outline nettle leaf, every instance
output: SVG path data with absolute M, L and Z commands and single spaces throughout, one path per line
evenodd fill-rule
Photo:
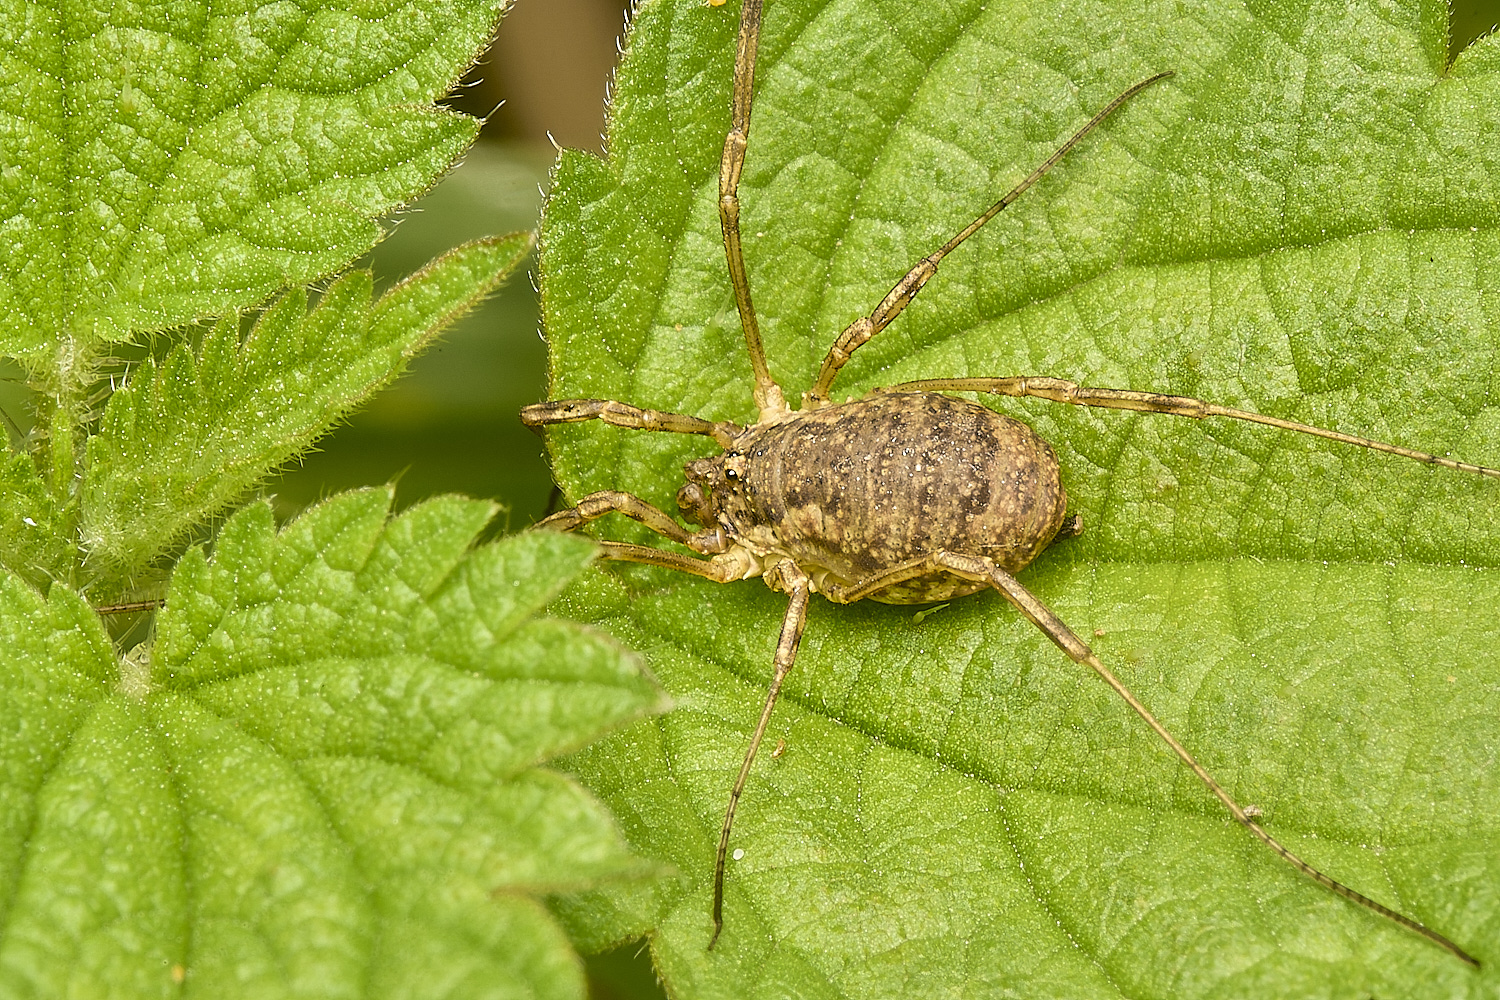
M 82 539 L 94 564 L 128 571 L 144 565 L 311 443 L 350 410 L 400 373 L 409 359 L 523 261 L 532 247 L 529 233 L 469 243 L 436 260 L 371 304 L 371 274 L 354 271 L 328 288 L 310 313 L 305 291 L 292 292 L 267 309 L 242 345 L 237 317 L 220 320 L 196 353 L 186 342 L 173 349 L 159 366 L 148 362 L 111 396 L 98 433 L 89 440 L 83 494 Z
M 662 694 L 631 657 L 600 632 L 535 614 L 593 555 L 586 540 L 534 533 L 471 549 L 493 507 L 456 497 L 429 501 L 388 522 L 390 491 L 366 491 L 322 503 L 277 534 L 267 504 L 255 504 L 226 522 L 211 561 L 195 548 L 178 565 L 152 649 L 117 661 L 95 613 L 60 585 L 45 600 L 13 577 L 0 577 L 0 759 L 0 920 L 0 991 L 9 997 L 63 995 L 265 997 L 583 997 L 582 969 L 542 898 L 652 876 L 660 869 L 629 854 L 605 810 L 570 779 L 540 764 L 662 706 Z
M 1500 547 L 1500 483 L 1250 425 L 1004 402 L 1055 444 L 1084 537 L 1057 544 L 1021 577 L 1081 634 L 1240 801 L 1261 807 L 1270 831 L 1323 870 L 1444 932 L 1487 963 L 1482 972 L 1302 878 L 1241 830 L 1119 700 L 992 594 L 966 598 L 918 620 L 914 608 L 813 603 L 803 648 L 767 738 L 736 820 L 724 937 L 707 953 L 712 856 L 728 793 L 761 706 L 785 599 L 752 582 L 723 587 L 645 569 L 578 593 L 567 606 L 649 653 L 678 709 L 573 758 L 576 771 L 611 804 L 636 848 L 677 864 L 682 880 L 645 898 L 620 896 L 614 921 L 656 920 L 652 952 L 673 996 L 1491 996 L 1500 966 Z M 921 7 L 859 0 L 768 0 L 742 198 L 747 263 L 773 373 L 795 399 L 835 335 L 1128 84 L 1167 68 L 1178 76 L 1143 93 L 950 259 L 904 316 L 853 358 L 836 394 L 927 376 L 1033 374 L 1187 395 L 1500 466 L 1500 39 L 1491 35 L 1446 68 L 1442 3 L 1154 3 L 970 0 Z M 738 7 L 660 0 L 640 5 L 616 92 L 608 161 L 565 153 L 546 213 L 541 268 L 555 397 L 606 397 L 714 418 L 753 420 L 749 376 L 715 216 Z M 549 432 L 555 468 L 569 495 L 624 488 L 670 510 L 684 460 L 713 450 L 706 440 L 582 424 Z M 611 537 L 643 539 L 635 525 L 607 525 Z
M 111 341 L 256 304 L 275 290 L 330 274 L 372 246 L 381 232 L 374 219 L 427 188 L 478 134 L 478 121 L 431 105 L 487 45 L 496 15 L 497 0 L 426 0 L 389 6 L 298 4 L 219 9 L 159 1 L 119 5 L 7 3 L 0 13 L 0 220 L 0 352 L 34 353 L 58 341 Z
M 16 573 L 34 586 L 44 588 L 53 580 L 66 577 L 76 558 L 75 540 L 72 535 L 76 525 L 77 507 L 71 504 L 60 506 L 49 492 L 30 454 L 9 453 L 0 465 L 0 565 Z

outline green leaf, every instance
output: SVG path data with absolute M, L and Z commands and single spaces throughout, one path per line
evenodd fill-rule
M 369 272 L 352 272 L 327 289 L 310 313 L 302 290 L 284 296 L 261 316 L 243 345 L 234 317 L 218 322 L 195 355 L 188 343 L 174 348 L 160 366 L 147 362 L 110 398 L 98 433 L 89 439 L 83 495 L 82 544 L 95 565 L 128 571 L 140 568 L 329 430 L 338 420 L 401 372 L 407 361 L 525 259 L 532 245 L 529 233 L 474 242 L 446 254 L 372 303 Z
M 59 505 L 40 476 L 31 455 L 10 453 L 0 467 L 0 564 L 35 586 L 44 587 L 54 579 L 67 578 L 75 563 L 77 555 L 73 536 L 77 514 L 75 504 Z
M 219 997 L 583 997 L 582 970 L 541 897 L 656 876 L 660 868 L 629 855 L 604 809 L 570 779 L 539 764 L 662 706 L 662 695 L 628 655 L 600 632 L 535 614 L 593 555 L 585 540 L 537 534 L 471 549 L 493 507 L 456 497 L 430 501 L 387 523 L 388 490 L 335 497 L 276 534 L 267 504 L 255 504 L 226 522 L 211 560 L 192 549 L 178 565 L 153 646 L 116 661 L 96 615 L 61 585 L 45 601 L 13 577 L 0 577 L 0 798 L 0 991 L 9 996 L 194 994 Z
M 1500 962 L 1500 625 L 1500 483 L 1246 424 L 1003 402 L 1055 444 L 1084 537 L 1057 544 L 1022 576 L 1241 801 L 1262 808 L 1268 829 L 1322 870 L 1446 933 L 1486 963 L 1483 972 L 1303 878 L 1243 832 L 1122 703 L 994 595 L 971 596 L 918 623 L 911 608 L 813 602 L 803 646 L 767 738 L 737 815 L 723 938 L 707 953 L 712 857 L 729 790 L 760 709 L 785 599 L 752 582 L 723 586 L 635 568 L 573 596 L 566 607 L 646 651 L 678 709 L 574 757 L 571 767 L 612 806 L 636 848 L 678 865 L 683 879 L 648 896 L 618 896 L 618 926 L 655 919 L 654 956 L 673 996 L 1493 996 Z M 1489 37 L 1445 67 L 1442 3 L 1156 3 L 964 0 L 921 7 L 860 0 L 768 0 L 742 198 L 747 264 L 773 374 L 795 399 L 837 333 L 1129 84 L 1164 69 L 1178 74 L 1137 97 L 1030 192 L 956 252 L 902 317 L 854 356 L 835 387 L 837 397 L 919 377 L 1031 374 L 1186 395 L 1500 466 L 1500 38 Z M 662 0 L 641 4 L 618 81 L 607 161 L 564 153 L 544 222 L 540 268 L 555 397 L 602 397 L 715 418 L 753 420 L 749 374 L 717 229 L 717 163 L 727 125 L 737 8 Z M 683 460 L 713 451 L 707 440 L 582 424 L 548 432 L 555 469 L 568 494 L 625 488 L 670 511 Z M 605 524 L 609 537 L 645 539 L 635 525 Z
M 501 0 L 426 0 L 400 5 L 288 5 L 219 9 L 164 1 L 113 5 L 11 3 L 0 9 L 0 219 L 5 219 L 0 261 L 0 350 L 9 355 L 35 352 L 68 338 L 84 346 L 254 305 L 279 288 L 314 280 L 347 264 L 379 239 L 376 217 L 421 192 L 458 157 L 479 130 L 478 121 L 430 105 L 486 47 Z

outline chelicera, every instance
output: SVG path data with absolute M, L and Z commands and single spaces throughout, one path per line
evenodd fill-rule
M 648 409 L 613 400 L 573 399 L 534 404 L 521 412 L 529 427 L 597 420 L 622 428 L 708 436 L 723 452 L 688 463 L 676 502 L 694 531 L 632 493 L 596 492 L 539 523 L 545 529 L 576 530 L 609 513 L 624 514 L 696 555 L 619 542 L 601 541 L 605 558 L 675 569 L 722 583 L 758 578 L 789 598 L 776 649 L 772 680 L 725 810 L 713 876 L 711 948 L 722 930 L 725 864 L 735 812 L 785 678 L 794 664 L 812 594 L 843 604 L 867 599 L 895 605 L 944 601 L 993 587 L 1073 660 L 1088 667 L 1117 693 L 1250 833 L 1295 868 L 1329 890 L 1423 936 L 1473 966 L 1479 963 L 1447 937 L 1327 876 L 1291 853 L 1256 822 L 1260 810 L 1239 805 L 1107 667 L 1077 634 L 1015 578 L 1050 543 L 1083 529 L 1067 512 L 1067 499 L 1054 451 L 1029 426 L 950 393 L 983 393 L 1196 418 L 1219 417 L 1254 422 L 1465 472 L 1500 478 L 1498 470 L 1186 397 L 1131 390 L 1085 387 L 1054 377 L 982 377 L 930 379 L 875 390 L 861 398 L 836 404 L 829 393 L 840 370 L 858 348 L 890 324 L 936 273 L 942 260 L 1034 183 L 1123 103 L 1172 74 L 1167 71 L 1138 82 L 1115 98 L 1012 190 L 946 243 L 918 262 L 868 315 L 855 320 L 835 339 L 799 409 L 791 408 L 767 367 L 741 248 L 738 188 L 747 146 L 762 0 L 743 0 L 734 75 L 732 122 L 721 158 L 719 210 L 729 273 L 753 373 L 757 420 L 746 425 Z

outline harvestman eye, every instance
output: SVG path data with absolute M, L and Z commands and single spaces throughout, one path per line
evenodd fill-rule
M 521 419 L 532 427 L 597 419 L 621 428 L 708 436 L 725 454 L 688 463 L 679 499 L 683 516 L 702 528 L 696 532 L 635 495 L 617 491 L 594 492 L 537 527 L 573 531 L 606 514 L 623 513 L 697 556 L 621 542 L 601 541 L 606 558 L 675 569 L 723 584 L 760 576 L 770 588 L 788 595 L 768 693 L 726 806 L 713 876 L 711 949 L 722 931 L 725 865 L 735 812 L 785 678 L 794 664 L 812 593 L 839 604 L 867 599 L 890 604 L 933 603 L 994 588 L 1070 658 L 1091 670 L 1122 698 L 1250 834 L 1319 885 L 1420 935 L 1477 968 L 1479 962 L 1443 935 L 1339 882 L 1298 858 L 1257 823 L 1259 809 L 1240 806 L 1069 627 L 1014 577 L 1055 539 L 1079 532 L 1078 519 L 1066 517 L 1067 500 L 1054 452 L 1029 426 L 949 393 L 984 393 L 1202 419 L 1214 417 L 1254 422 L 1459 471 L 1500 478 L 1498 470 L 1191 398 L 1142 391 L 1088 387 L 1050 376 L 936 378 L 896 385 L 845 403 L 831 402 L 831 386 L 852 353 L 888 326 L 936 273 L 942 260 L 1031 186 L 1119 107 L 1173 73 L 1161 72 L 1125 89 L 1014 188 L 956 235 L 916 263 L 869 314 L 854 321 L 835 339 L 799 409 L 792 409 L 768 370 L 741 248 L 738 187 L 747 147 L 762 0 L 743 0 L 734 73 L 732 121 L 721 158 L 719 210 L 729 273 L 754 378 L 755 422 L 744 425 L 637 407 L 613 400 L 570 399 L 524 407 Z M 838 471 L 858 467 L 858 477 Z

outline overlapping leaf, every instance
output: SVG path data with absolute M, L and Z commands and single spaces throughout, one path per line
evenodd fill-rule
M 76 562 L 76 509 L 58 506 L 39 475 L 31 455 L 9 454 L 0 473 L 0 564 L 36 586 L 45 586 L 53 580 L 66 577 Z
M 627 854 L 607 815 L 585 792 L 541 762 L 660 706 L 661 695 L 628 655 L 599 633 L 534 614 L 592 555 L 586 541 L 538 533 L 471 550 L 472 537 L 492 513 L 484 502 L 433 500 L 387 523 L 388 491 L 334 498 L 276 534 L 266 505 L 255 505 L 227 522 L 211 561 L 193 549 L 176 570 L 153 648 L 116 662 L 96 615 L 61 586 L 44 601 L 12 577 L 0 581 L 4 725 L 0 846 L 0 992 L 11 995 L 350 997 L 583 996 L 581 969 L 539 897 L 652 875 L 655 869 Z
M 189 344 L 179 345 L 160 366 L 148 364 L 111 396 L 99 432 L 90 439 L 83 495 L 82 543 L 93 563 L 119 572 L 137 569 L 235 499 L 272 470 L 306 448 L 353 407 L 396 376 L 408 360 L 525 258 L 531 238 L 520 235 L 473 243 L 442 257 L 371 304 L 370 273 L 357 271 L 332 285 L 308 313 L 305 293 L 289 293 L 265 313 L 243 345 L 233 317 L 218 323 L 195 356 Z
M 759 709 L 784 600 L 753 584 L 718 587 L 645 572 L 570 605 L 644 649 L 680 708 L 576 758 L 577 771 L 613 805 L 633 842 L 686 873 L 674 890 L 619 899 L 613 915 L 576 918 L 592 935 L 655 920 L 654 955 L 677 996 L 1491 995 L 1500 954 L 1500 832 L 1493 815 L 1500 716 L 1500 485 L 1251 426 L 1006 403 L 1054 442 L 1085 537 L 1055 546 L 1025 576 L 1240 800 L 1262 806 L 1272 831 L 1329 873 L 1437 927 L 1489 963 L 1483 973 L 1307 882 L 1243 834 L 1128 711 L 994 596 L 969 598 L 918 622 L 903 608 L 814 605 L 802 655 L 768 738 L 785 753 L 757 764 L 737 824 L 724 938 L 706 953 L 712 850 L 730 784 Z M 1178 74 L 1139 98 L 957 254 L 898 322 L 855 355 L 835 392 L 936 375 L 1035 374 L 1195 396 L 1500 466 L 1500 45 L 1491 37 L 1445 67 L 1442 4 L 962 2 L 911 8 L 868 0 L 768 0 L 744 187 L 746 256 L 773 373 L 795 397 L 836 333 L 1129 83 L 1166 68 Z M 752 419 L 749 376 L 717 232 L 717 161 L 726 126 L 736 9 L 661 1 L 641 5 L 617 91 L 608 162 L 565 154 L 546 216 L 541 267 L 555 397 L 609 397 L 717 418 Z M 569 493 L 626 488 L 670 510 L 682 460 L 709 449 L 705 441 L 586 425 L 554 430 L 553 462 Z
M 5 234 L 0 251 L 0 352 L 34 353 L 67 337 L 82 346 L 254 305 L 278 289 L 327 275 L 372 246 L 380 233 L 374 219 L 428 187 L 478 133 L 476 120 L 430 106 L 486 46 L 497 11 L 495 0 L 423 0 L 387 4 L 214 6 L 163 2 L 105 5 L 8 1 L 0 10 L 0 216 Z

